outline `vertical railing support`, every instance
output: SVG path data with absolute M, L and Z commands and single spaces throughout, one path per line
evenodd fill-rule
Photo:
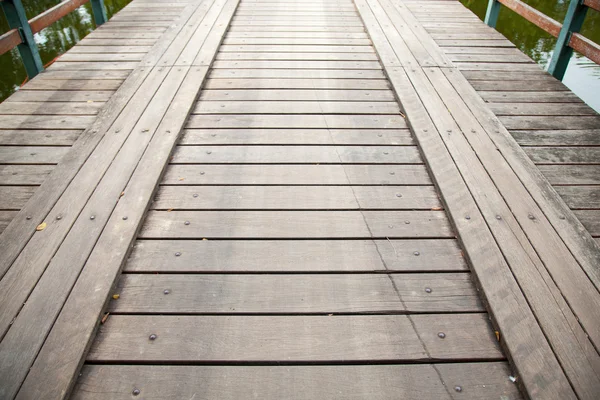
M 493 28 L 495 28 L 497 23 L 498 18 L 501 7 L 501 3 L 496 0 L 489 0 L 485 18 L 484 22 L 489 26 Z
M 18 45 L 18 49 L 28 76 L 30 79 L 44 70 L 41 58 L 23 6 L 21 0 L 3 0 L 0 4 L 4 12 L 10 28 L 18 30 L 21 36 L 22 43 Z
M 103 24 L 108 20 L 103 0 L 91 0 L 93 14 L 96 25 L 99 26 Z
M 548 72 L 558 79 L 562 80 L 568 66 L 573 50 L 569 45 L 572 33 L 579 32 L 583 24 L 588 7 L 583 5 L 583 0 L 571 0 L 571 1 L 560 32 L 557 41 L 548 69 Z

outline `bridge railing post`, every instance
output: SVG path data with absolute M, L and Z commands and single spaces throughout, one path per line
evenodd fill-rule
M 584 21 L 588 7 L 583 5 L 583 0 L 571 0 L 560 32 L 557 41 L 548 69 L 548 72 L 558 79 L 562 81 L 571 57 L 573 53 L 573 49 L 569 45 L 572 34 L 580 31 Z
M 36 43 L 23 6 L 21 0 L 3 0 L 0 4 L 4 12 L 10 28 L 17 29 L 21 37 L 22 43 L 18 45 L 18 49 L 28 76 L 30 79 L 44 70 L 43 64 L 39 52 L 38 48 Z
M 484 21 L 487 25 L 493 28 L 495 28 L 497 23 L 498 18 L 501 7 L 501 3 L 496 0 L 489 0 L 485 18 Z
M 99 26 L 103 24 L 108 20 L 103 0 L 91 0 L 93 14 L 96 25 Z

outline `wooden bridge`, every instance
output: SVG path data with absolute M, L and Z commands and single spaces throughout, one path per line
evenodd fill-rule
M 455 0 L 135 0 L 0 105 L 0 386 L 0 399 L 248 399 L 597 399 L 600 393 L 600 117 L 565 87 Z

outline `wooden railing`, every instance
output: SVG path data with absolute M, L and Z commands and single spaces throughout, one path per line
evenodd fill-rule
M 17 46 L 29 79 L 32 78 L 44 70 L 37 46 L 34 39 L 34 34 L 44 29 L 84 4 L 91 1 L 94 18 L 96 25 L 100 25 L 106 22 L 107 18 L 103 0 L 66 0 L 40 14 L 32 19 L 28 20 L 21 0 L 0 0 L 0 5 L 5 15 L 11 29 L 0 37 L 0 56 Z
M 600 0 L 571 0 L 564 20 L 562 24 L 544 14 L 532 7 L 519 0 L 489 0 L 485 21 L 490 26 L 495 28 L 500 10 L 502 5 L 512 10 L 556 38 L 557 42 L 547 71 L 557 78 L 562 80 L 574 49 L 597 64 L 600 64 L 600 45 L 583 36 L 579 33 L 584 22 L 587 11 L 590 8 L 596 11 L 600 11 Z

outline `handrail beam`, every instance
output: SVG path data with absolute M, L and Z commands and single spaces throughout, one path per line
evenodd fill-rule
M 12 29 L 0 36 L 0 55 L 1 55 L 11 50 L 15 47 L 22 43 L 21 37 L 17 29 Z
M 532 7 L 519 0 L 496 0 L 503 5 L 512 10 L 534 24 L 553 36 L 557 38 L 563 25 L 549 17 Z
M 39 32 L 70 13 L 79 7 L 90 1 L 91 0 L 66 0 L 40 14 L 29 21 L 33 33 Z

